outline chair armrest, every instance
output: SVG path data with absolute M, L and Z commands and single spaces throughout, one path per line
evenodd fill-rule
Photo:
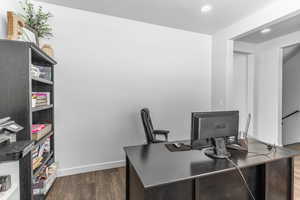
M 165 141 L 168 141 L 168 134 L 171 132 L 167 130 L 154 130 L 153 132 L 155 139 L 156 137 L 156 135 L 163 135 L 165 137 Z
M 155 130 L 154 129 L 153 134 L 158 135 L 167 135 L 171 132 L 168 130 Z

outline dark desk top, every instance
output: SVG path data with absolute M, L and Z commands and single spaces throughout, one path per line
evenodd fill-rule
M 145 145 L 126 147 L 124 149 L 130 162 L 136 171 L 144 187 L 148 188 L 170 183 L 206 176 L 213 174 L 221 173 L 226 171 L 235 170 L 234 166 L 227 160 L 214 160 L 206 156 L 203 150 L 196 150 L 177 152 L 171 152 L 166 148 L 164 144 L 153 144 L 149 145 Z M 231 159 L 240 167 L 242 168 L 254 166 L 281 159 L 286 158 L 293 157 L 300 154 L 299 152 L 284 148 L 278 147 L 276 152 L 270 152 L 265 144 L 252 139 L 249 142 L 249 154 L 236 151 L 230 151 L 232 155 Z M 257 155 L 260 154 L 268 154 L 268 156 L 264 155 Z M 183 141 L 188 144 L 189 144 L 189 141 Z

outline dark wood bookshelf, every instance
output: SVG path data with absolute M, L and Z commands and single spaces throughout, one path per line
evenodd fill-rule
M 49 109 L 53 108 L 53 104 L 50 105 L 42 106 L 32 108 L 32 112 L 35 112 Z
M 32 43 L 27 42 L 4 40 L 0 40 L 0 91 L 1 95 L 0 102 L 0 118 L 9 116 L 10 117 L 19 124 L 25 128 L 17 134 L 17 141 L 32 141 L 32 124 L 51 123 L 52 125 L 52 131 L 34 143 L 35 147 L 44 143 L 48 137 L 50 140 L 50 153 L 42 160 L 42 164 L 35 170 L 33 170 L 32 161 L 32 153 L 29 153 L 19 161 L 20 187 L 20 199 L 24 200 L 41 199 L 46 199 L 46 194 L 40 195 L 33 195 L 33 181 L 35 177 L 34 175 L 44 169 L 50 163 L 55 161 L 55 147 L 54 142 L 55 138 L 54 99 L 55 88 L 54 77 L 54 66 L 57 64 L 55 60 L 42 51 L 39 47 Z M 50 99 L 50 105 L 40 107 L 32 108 L 32 92 L 48 92 L 51 94 Z M 50 68 L 51 74 L 51 80 L 48 80 L 41 78 L 32 77 L 31 72 L 32 65 L 46 67 Z

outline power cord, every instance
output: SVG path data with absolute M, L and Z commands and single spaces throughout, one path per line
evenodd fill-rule
M 253 156 L 248 156 L 249 158 L 254 157 L 261 156 L 268 157 L 266 158 L 271 159 L 270 155 L 273 153 L 271 152 L 265 154 L 256 152 L 249 152 L 251 151 L 247 152 L 247 153 L 254 154 Z
M 250 195 L 252 199 L 252 200 L 256 200 L 246 180 L 241 170 L 231 159 L 227 158 L 226 158 L 237 170 L 239 173 L 239 174 L 241 177 L 245 186 L 248 191 L 248 192 Z
M 276 153 L 277 152 L 277 148 L 275 144 L 273 145 L 263 143 L 267 146 L 267 150 L 269 151 L 268 153 L 264 153 L 254 152 L 249 151 L 247 152 L 256 155 L 253 157 L 260 156 L 264 156 L 270 159 L 271 159 L 270 155 L 273 153 Z

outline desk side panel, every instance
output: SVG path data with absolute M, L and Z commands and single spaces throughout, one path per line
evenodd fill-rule
M 126 169 L 126 200 L 144 200 L 145 192 L 145 190 L 135 170 L 127 158 Z
M 293 158 L 286 158 L 288 159 L 283 159 L 276 161 L 271 162 L 266 164 L 266 200 L 292 200 L 293 198 L 293 178 L 294 174 L 293 169 Z
M 194 190 L 195 182 L 194 180 L 188 180 L 186 181 L 182 181 L 170 184 L 163 185 L 146 189 L 146 196 L 145 200 L 195 200 Z
M 195 184 L 196 196 L 195 200 L 246 200 L 251 199 L 248 193 L 238 172 L 239 171 L 231 171 L 219 174 L 212 175 L 205 177 L 197 179 Z M 242 169 L 242 171 L 252 192 L 257 199 L 262 200 L 264 199 L 264 169 L 265 171 L 264 165 L 259 165 L 259 166 Z

